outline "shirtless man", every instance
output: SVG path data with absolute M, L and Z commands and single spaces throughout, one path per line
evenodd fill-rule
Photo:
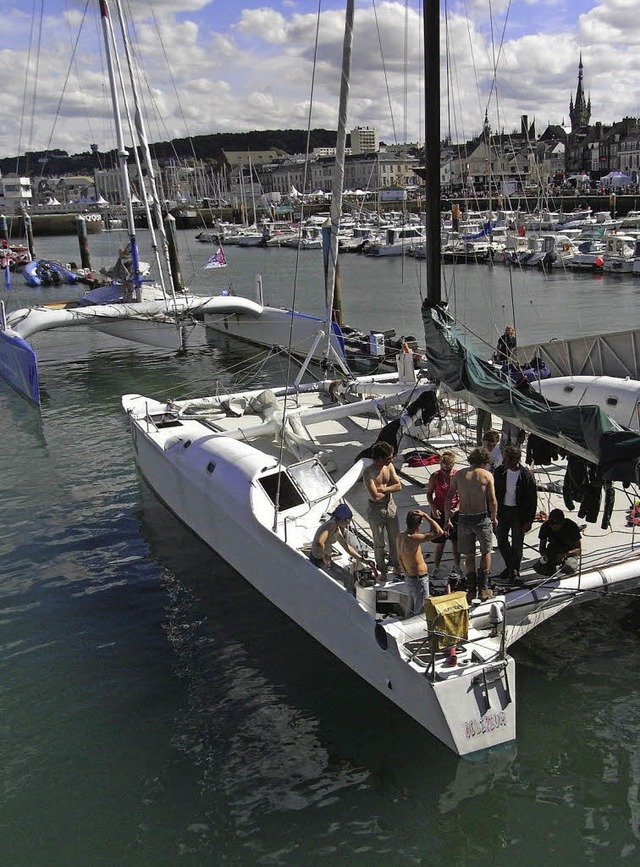
M 375 443 L 371 450 L 372 464 L 363 471 L 363 481 L 368 494 L 368 506 L 367 515 L 371 530 L 376 566 L 383 582 L 388 572 L 385 557 L 385 531 L 387 536 L 389 548 L 389 562 L 392 570 L 398 571 L 398 561 L 396 551 L 396 539 L 400 530 L 397 517 L 397 510 L 392 494 L 401 490 L 401 483 L 392 463 L 393 449 L 389 443 L 382 441 Z
M 489 598 L 493 595 L 488 583 L 488 577 L 491 566 L 491 555 L 493 543 L 493 530 L 497 525 L 497 502 L 495 494 L 493 474 L 485 469 L 490 460 L 489 452 L 483 448 L 476 448 L 468 456 L 469 466 L 462 469 L 452 478 L 445 503 L 444 520 L 446 526 L 452 507 L 452 502 L 456 492 L 459 497 L 458 538 L 458 551 L 464 556 L 468 598 L 472 601 L 479 592 L 480 600 Z M 476 574 L 475 561 L 475 547 L 477 540 L 480 546 L 480 564 Z
M 312 544 L 309 558 L 314 565 L 326 569 L 332 565 L 332 550 L 334 543 L 339 544 L 349 556 L 358 564 L 362 565 L 368 562 L 365 557 L 351 546 L 346 538 L 345 533 L 353 516 L 352 512 L 347 504 L 341 503 L 334 510 L 329 519 L 323 522 L 316 531 Z M 340 575 L 343 579 L 347 590 L 351 595 L 356 595 L 355 584 L 355 577 L 348 570 L 339 570 Z
M 399 560 L 406 577 L 405 582 L 408 589 L 408 602 L 406 616 L 410 617 L 422 612 L 425 600 L 429 595 L 428 570 L 421 547 L 423 543 L 443 535 L 442 529 L 436 521 L 423 511 L 413 510 L 406 515 L 407 530 L 397 535 L 397 551 Z M 420 532 L 420 525 L 424 518 L 430 523 L 430 530 L 426 532 Z

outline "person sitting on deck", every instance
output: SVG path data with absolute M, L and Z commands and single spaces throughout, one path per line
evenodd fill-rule
M 432 518 L 421 510 L 412 510 L 406 515 L 406 531 L 398 534 L 396 543 L 399 560 L 405 575 L 405 581 L 408 592 L 408 599 L 406 616 L 411 617 L 421 612 L 426 598 L 430 597 L 429 577 L 428 570 L 421 547 L 424 542 L 432 540 L 443 535 L 443 531 L 440 525 Z M 420 526 L 424 518 L 430 523 L 430 529 L 426 532 L 420 532 Z
M 364 564 L 368 563 L 367 559 L 350 545 L 345 535 L 346 530 L 353 516 L 351 509 L 345 504 L 339 504 L 334 510 L 330 518 L 322 523 L 316 531 L 312 544 L 309 558 L 313 564 L 319 567 L 330 567 L 332 563 L 332 545 L 337 542 L 349 556 L 359 564 Z M 351 575 L 350 580 L 344 582 L 350 594 L 355 595 L 355 581 Z
M 534 565 L 535 571 L 540 574 L 550 576 L 559 572 L 566 575 L 574 574 L 579 570 L 581 550 L 581 534 L 580 529 L 574 521 L 566 517 L 561 509 L 553 509 L 549 514 L 548 519 L 541 525 L 539 533 L 539 546 L 540 558 Z

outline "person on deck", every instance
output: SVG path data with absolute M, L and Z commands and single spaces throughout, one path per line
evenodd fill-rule
M 426 598 L 430 597 L 429 576 L 428 570 L 421 547 L 424 542 L 429 541 L 443 534 L 441 526 L 432 518 L 424 512 L 419 510 L 412 510 L 407 514 L 406 523 L 406 531 L 398 534 L 397 541 L 397 550 L 400 563 L 405 574 L 405 581 L 408 592 L 408 600 L 406 616 L 411 617 L 421 612 Z M 426 532 L 420 532 L 420 526 L 424 518 L 429 523 L 431 528 Z
M 332 563 L 332 547 L 334 543 L 340 545 L 343 549 L 356 563 L 363 564 L 367 563 L 366 558 L 352 547 L 347 540 L 345 532 L 353 516 L 351 509 L 344 503 L 337 506 L 328 520 L 324 521 L 317 529 L 313 540 L 309 557 L 312 563 L 319 567 L 330 567 Z M 355 581 L 352 576 L 344 582 L 348 591 L 355 596 Z
M 494 429 L 489 429 L 483 434 L 482 441 L 482 447 L 486 449 L 490 455 L 490 462 L 485 468 L 493 473 L 502 462 L 502 454 L 500 448 L 500 433 Z
M 547 520 L 541 525 L 539 533 L 539 545 L 540 559 L 534 565 L 534 570 L 540 574 L 550 576 L 559 572 L 566 575 L 573 574 L 579 570 L 581 550 L 581 534 L 580 529 L 574 521 L 565 517 L 564 512 L 559 509 L 555 509 L 550 512 Z
M 535 478 L 531 470 L 521 464 L 521 451 L 517 446 L 507 445 L 503 453 L 503 463 L 496 468 L 494 475 L 495 492 L 498 505 L 498 523 L 496 533 L 498 548 L 505 564 L 504 569 L 497 578 L 510 582 L 518 582 L 523 552 L 525 535 L 531 529 L 537 510 L 537 490 Z
M 489 575 L 493 542 L 493 530 L 497 524 L 497 503 L 495 495 L 493 474 L 485 469 L 490 459 L 488 451 L 483 448 L 476 448 L 468 456 L 469 466 L 462 469 L 453 477 L 446 497 L 444 517 L 445 526 L 450 521 L 455 495 L 459 496 L 458 542 L 458 550 L 464 557 L 465 572 L 468 598 L 473 601 L 479 592 L 480 599 L 490 598 L 493 594 L 489 584 Z M 480 563 L 476 572 L 475 555 L 476 540 L 480 546 Z
M 508 365 L 513 363 L 517 364 L 516 353 L 517 343 L 515 329 L 509 324 L 505 329 L 503 334 L 499 337 L 494 355 L 494 360 L 501 365 Z
M 385 533 L 387 538 L 389 550 L 389 566 L 395 572 L 400 572 L 396 550 L 396 540 L 400 530 L 397 515 L 397 509 L 392 494 L 401 490 L 401 482 L 392 463 L 393 449 L 389 443 L 380 440 L 371 447 L 372 464 L 363 471 L 363 481 L 369 498 L 367 514 L 373 540 L 375 561 L 382 582 L 387 576 L 387 564 L 385 556 Z
M 427 487 L 427 499 L 431 508 L 431 514 L 435 521 L 441 523 L 444 531 L 442 536 L 433 539 L 434 553 L 434 567 L 431 573 L 431 579 L 432 583 L 439 579 L 440 565 L 447 540 L 451 541 L 454 566 L 451 576 L 456 582 L 463 577 L 460 568 L 460 555 L 458 551 L 457 542 L 458 498 L 452 500 L 450 524 L 444 525 L 444 513 L 446 496 L 451 483 L 451 479 L 456 473 L 454 468 L 456 459 L 455 452 L 447 450 L 440 455 L 440 469 L 431 474 Z

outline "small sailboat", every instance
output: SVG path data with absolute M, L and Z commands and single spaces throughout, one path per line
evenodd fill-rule
M 204 266 L 205 269 L 218 269 L 226 267 L 227 263 L 225 255 L 221 245 L 219 245 L 217 250 L 209 259 Z

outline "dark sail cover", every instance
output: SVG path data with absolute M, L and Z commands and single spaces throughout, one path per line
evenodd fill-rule
M 566 407 L 548 401 L 526 383 L 517 386 L 510 378 L 465 347 L 465 333 L 442 306 L 425 301 L 422 308 L 425 333 L 426 358 L 431 375 L 448 389 L 470 403 L 545 439 L 555 443 L 564 450 L 581 456 L 598 466 L 602 480 L 617 480 L 625 483 L 640 481 L 640 434 L 621 427 L 597 405 Z

